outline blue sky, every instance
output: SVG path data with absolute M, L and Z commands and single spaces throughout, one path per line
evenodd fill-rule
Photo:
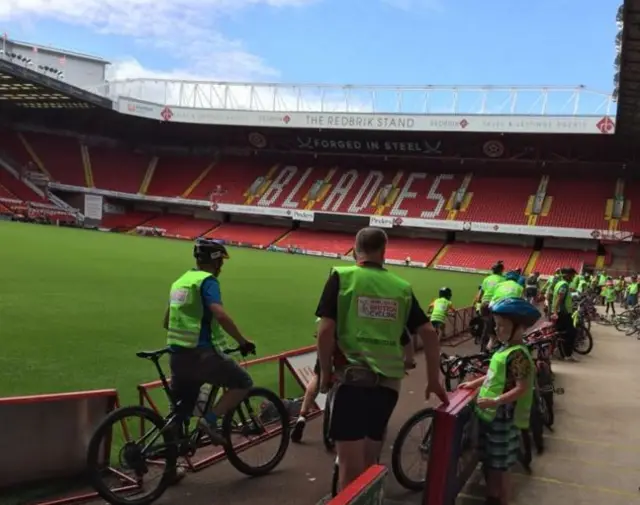
M 504 0 L 66 0 L 3 0 L 0 4 L 0 29 L 13 38 L 95 54 L 112 60 L 117 77 L 165 77 L 228 80 L 370 84 L 426 84 L 581 85 L 607 92 L 611 92 L 614 56 L 615 16 L 620 0 L 544 0 L 530 1 Z

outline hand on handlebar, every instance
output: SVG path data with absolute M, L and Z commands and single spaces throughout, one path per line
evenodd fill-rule
M 240 341 L 239 350 L 242 356 L 245 357 L 251 354 L 255 354 L 256 352 L 256 345 L 252 342 L 245 339 L 241 343 Z

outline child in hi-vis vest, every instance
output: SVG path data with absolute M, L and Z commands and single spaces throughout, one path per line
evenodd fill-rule
M 428 312 L 432 326 L 434 327 L 439 337 L 442 337 L 446 321 L 450 315 L 455 313 L 455 310 L 451 301 L 452 295 L 452 291 L 449 287 L 444 287 L 439 290 L 438 298 L 433 301 L 429 306 Z
M 489 369 L 486 375 L 461 384 L 460 388 L 478 390 L 476 413 L 479 420 L 480 444 L 480 456 L 486 473 L 487 483 L 487 505 L 504 505 L 508 504 L 509 476 L 508 470 L 517 462 L 520 445 L 520 430 L 528 429 L 533 400 L 535 369 L 533 360 L 527 347 L 523 342 L 523 333 L 541 317 L 541 313 L 531 304 L 521 298 L 509 298 L 501 300 L 492 306 L 491 310 L 496 323 L 496 338 L 501 345 L 492 357 Z

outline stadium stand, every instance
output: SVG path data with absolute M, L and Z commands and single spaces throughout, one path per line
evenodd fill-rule
M 578 178 L 569 180 L 551 177 L 547 190 L 547 196 L 553 198 L 548 216 L 540 215 L 537 224 L 541 226 L 550 226 L 595 229 L 607 229 L 609 224 L 605 219 L 605 211 L 607 199 L 612 198 L 614 191 L 614 180 L 582 180 Z
M 216 221 L 197 219 L 192 216 L 173 214 L 167 214 L 151 218 L 143 224 L 147 227 L 157 228 L 164 230 L 165 235 L 179 238 L 194 239 L 206 234 L 209 231 L 220 225 L 220 223 Z
M 128 231 L 144 224 L 155 216 L 155 214 L 150 212 L 144 212 L 130 211 L 124 214 L 103 214 L 102 227 L 107 229 L 124 231 Z
M 14 196 L 13 198 L 26 202 L 44 202 L 46 201 L 18 179 L 15 178 L 12 174 L 0 167 L 0 185 L 4 188 L 4 192 Z M 7 197 L 11 199 L 11 196 Z
M 320 252 L 324 252 L 343 255 L 349 252 L 352 248 L 354 238 L 352 234 L 324 231 L 317 231 L 306 229 L 298 229 L 288 234 L 277 242 L 277 245 L 281 247 L 288 247 Z
M 208 238 L 220 239 L 229 242 L 266 248 L 271 244 L 275 242 L 287 232 L 289 228 L 266 226 L 242 223 L 225 223 L 204 234 Z
M 473 194 L 465 209 L 464 203 L 457 216 L 458 220 L 478 222 L 517 224 L 526 224 L 527 220 L 525 213 L 529 196 L 535 194 L 538 182 L 535 178 L 495 177 L 473 176 L 467 192 Z
M 194 199 L 208 200 L 215 189 L 220 185 L 226 192 L 218 201 L 231 204 L 255 204 L 250 196 L 250 189 L 255 185 L 259 187 L 258 178 L 265 176 L 265 164 L 256 164 L 253 160 L 239 160 L 226 160 L 217 162 L 204 168 L 205 173 L 201 180 L 193 189 L 187 197 Z
M 200 182 L 199 177 L 206 171 L 210 171 L 209 167 L 213 167 L 213 161 L 207 158 L 193 157 L 161 156 L 158 160 L 146 191 L 146 194 L 157 196 L 176 197 L 187 197 Z
M 472 270 L 488 270 L 495 264 L 497 260 L 503 260 L 507 269 L 525 268 L 532 253 L 532 248 L 498 244 L 476 243 L 471 242 L 467 243 L 462 243 L 447 244 L 436 261 L 436 267 L 459 267 Z
M 444 244 L 442 240 L 418 238 L 390 237 L 386 253 L 387 258 L 397 260 L 405 260 L 408 256 L 413 261 L 426 263 L 427 265 L 433 260 Z
M 570 266 L 579 271 L 582 269 L 583 264 L 595 265 L 596 261 L 596 253 L 593 251 L 580 251 L 550 248 L 546 248 L 541 250 L 537 260 L 534 266 L 534 270 L 539 272 L 543 275 L 552 275 L 556 269 L 565 266 Z

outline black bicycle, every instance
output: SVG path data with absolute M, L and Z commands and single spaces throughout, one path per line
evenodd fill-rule
M 197 402 L 201 384 L 170 385 L 159 363 L 162 356 L 168 353 L 169 348 L 154 351 L 137 353 L 137 357 L 150 360 L 155 366 L 169 403 L 169 413 L 165 418 L 147 406 L 126 406 L 113 411 L 98 426 L 89 442 L 87 461 L 87 469 L 92 486 L 103 499 L 114 505 L 147 505 L 157 500 L 178 477 L 178 457 L 192 457 L 200 448 L 211 444 L 207 433 L 199 428 L 199 420 L 216 402 L 223 388 L 213 385 L 203 406 Z M 269 473 L 281 462 L 286 453 L 289 442 L 290 419 L 282 400 L 273 392 L 264 388 L 255 387 L 250 389 L 243 401 L 222 419 L 220 433 L 225 441 L 223 448 L 230 463 L 240 472 L 250 476 L 260 476 Z M 274 450 L 273 456 L 264 463 L 252 465 L 240 458 L 244 452 L 267 440 L 266 446 Z M 156 488 L 149 488 L 144 481 L 155 469 L 160 470 Z M 114 437 L 114 427 L 122 426 L 123 436 L 120 440 Z M 224 354 L 239 353 L 241 349 L 228 349 Z M 126 426 L 129 418 L 137 419 L 131 426 Z M 280 436 L 279 442 L 272 440 Z

